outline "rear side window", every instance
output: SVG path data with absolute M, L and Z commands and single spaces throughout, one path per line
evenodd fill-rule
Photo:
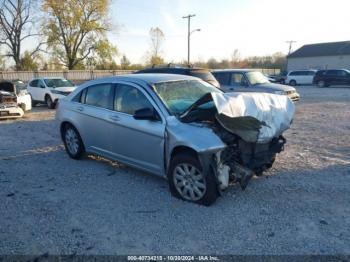
M 113 109 L 112 103 L 113 97 L 113 91 L 112 84 L 99 84 L 101 85 L 96 85 L 88 87 L 86 92 L 85 103 L 86 104 L 98 107 L 100 107 L 108 109 Z M 82 98 L 84 93 L 83 92 L 81 96 Z
M 30 82 L 29 85 L 33 87 L 38 87 L 39 80 L 38 82 L 38 80 L 34 80 Z
M 152 104 L 150 102 L 147 98 L 141 91 L 136 88 L 135 87 L 123 84 L 118 84 L 116 88 L 115 96 L 114 101 L 114 110 L 120 112 L 132 115 L 134 115 L 137 110 L 145 108 L 153 108 Z
M 230 77 L 230 73 L 214 73 L 214 75 L 218 82 L 222 85 L 228 85 L 229 83 Z

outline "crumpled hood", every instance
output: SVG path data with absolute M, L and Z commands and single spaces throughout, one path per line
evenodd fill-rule
M 218 93 L 214 92 L 210 94 L 212 97 L 218 112 L 217 119 L 224 128 L 233 133 L 240 136 L 244 140 L 248 142 L 267 143 L 275 137 L 279 137 L 285 130 L 289 129 L 294 116 L 295 108 L 294 104 L 286 95 L 278 95 L 266 93 Z

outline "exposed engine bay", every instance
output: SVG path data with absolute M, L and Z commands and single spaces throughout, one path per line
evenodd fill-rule
M 212 129 L 217 136 L 228 146 L 225 149 L 215 154 L 212 164 L 213 169 L 216 173 L 220 189 L 223 190 L 228 187 L 230 182 L 239 182 L 244 190 L 252 176 L 261 174 L 268 169 L 272 167 L 277 154 L 284 150 L 284 146 L 287 140 L 281 134 L 290 127 L 294 114 L 294 105 L 288 97 L 278 95 L 249 93 L 243 95 L 239 93 L 223 94 L 219 93 L 218 95 L 212 94 L 203 97 L 189 110 L 182 115 L 182 121 L 189 123 L 192 122 L 200 123 Z M 214 106 L 204 107 L 200 106 L 209 103 L 214 100 Z

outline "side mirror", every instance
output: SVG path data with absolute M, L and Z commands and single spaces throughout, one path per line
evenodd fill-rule
M 46 87 L 42 84 L 39 84 L 39 87 L 44 89 Z
M 157 113 L 154 109 L 155 108 L 141 108 L 143 109 L 136 110 L 133 117 L 137 120 L 145 120 L 156 121 L 160 120 L 160 119 Z

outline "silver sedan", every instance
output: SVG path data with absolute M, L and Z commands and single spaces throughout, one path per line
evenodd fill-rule
M 178 75 L 154 74 L 139 74 L 114 77 L 91 81 L 82 85 L 66 98 L 59 101 L 57 116 L 60 122 L 60 132 L 68 155 L 74 159 L 79 159 L 86 153 L 95 154 L 124 163 L 133 167 L 167 178 L 171 193 L 176 197 L 203 205 L 210 205 L 216 200 L 221 191 L 228 187 L 229 181 L 240 183 L 243 190 L 247 185 L 249 179 L 255 174 L 259 175 L 265 170 L 271 167 L 275 159 L 276 154 L 282 150 L 285 140 L 281 137 L 275 139 L 267 144 L 254 144 L 245 142 L 238 136 L 225 130 L 218 122 L 215 117 L 217 113 L 210 94 L 214 92 L 222 92 L 213 86 L 197 78 Z

